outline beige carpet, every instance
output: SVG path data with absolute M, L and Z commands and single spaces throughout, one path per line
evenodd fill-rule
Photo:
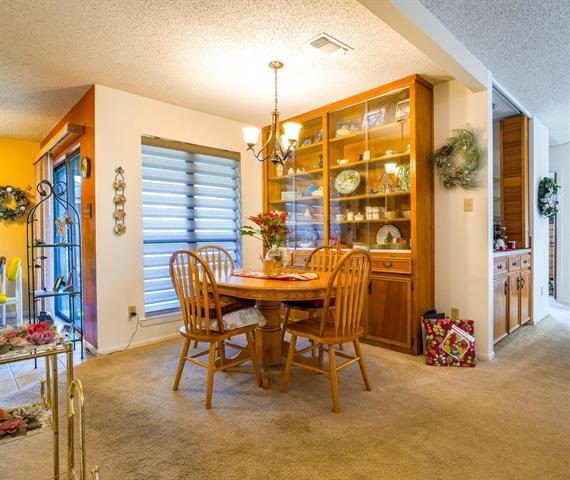
M 171 342 L 94 359 L 76 368 L 76 376 L 82 380 L 86 390 L 88 417 L 88 465 L 100 464 L 103 480 L 198 479 L 256 479 L 261 478 L 324 479 L 568 479 L 570 466 L 570 320 L 550 318 L 535 327 L 525 327 L 499 346 L 496 360 L 482 363 L 474 369 L 425 367 L 422 357 L 412 357 L 369 346 L 364 346 L 374 390 L 365 392 L 357 365 L 340 372 L 341 414 L 332 415 L 327 377 L 294 369 L 288 394 L 278 393 L 282 370 L 275 371 L 273 388 L 267 392 L 257 388 L 252 374 L 236 372 L 215 375 L 213 410 L 204 411 L 205 371 L 188 364 L 178 394 L 170 390 L 181 342 Z M 17 442 L 0 448 L 0 476 L 1 480 L 48 479 L 50 437 L 40 433 L 27 443 Z M 21 393 L 10 401 L 22 400 L 27 393 Z

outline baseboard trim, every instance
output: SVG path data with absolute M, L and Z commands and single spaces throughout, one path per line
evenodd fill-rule
M 486 361 L 493 361 L 491 360 L 495 359 L 495 352 L 493 351 L 488 354 L 478 353 L 477 356 L 478 358 L 483 360 Z
M 128 349 L 128 350 L 153 344 L 160 343 L 172 340 L 180 337 L 179 332 L 170 334 L 158 337 L 132 342 Z M 121 344 L 123 345 L 112 346 L 114 347 L 102 348 L 96 349 L 96 355 L 108 355 L 110 354 L 124 351 L 128 344 Z
M 531 323 L 532 325 L 536 325 L 540 323 L 551 315 L 550 313 L 541 318 L 537 321 L 533 319 Z

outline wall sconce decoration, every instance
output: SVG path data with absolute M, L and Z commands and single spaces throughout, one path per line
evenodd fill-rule
M 113 200 L 115 207 L 113 215 L 115 221 L 114 230 L 115 234 L 122 235 L 126 233 L 126 228 L 125 221 L 126 213 L 124 208 L 126 201 L 125 192 L 126 184 L 124 178 L 124 171 L 122 167 L 118 167 L 115 171 L 115 178 L 113 185 L 115 192 Z

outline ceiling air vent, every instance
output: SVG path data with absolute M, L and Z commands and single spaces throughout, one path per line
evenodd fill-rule
M 343 43 L 329 35 L 325 33 L 321 33 L 306 43 L 320 52 L 327 55 L 336 54 L 340 53 L 344 54 L 353 49 L 353 48 Z

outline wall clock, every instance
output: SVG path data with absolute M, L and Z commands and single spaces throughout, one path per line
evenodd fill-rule
M 90 159 L 87 157 L 83 157 L 81 160 L 81 174 L 84 179 L 88 178 L 90 176 L 91 170 L 91 166 Z

